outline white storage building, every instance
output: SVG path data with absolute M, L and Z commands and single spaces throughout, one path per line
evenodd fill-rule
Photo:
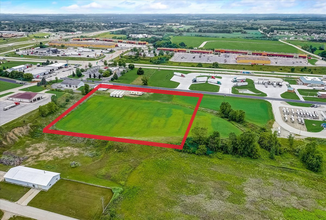
M 8 68 L 8 72 L 14 71 L 18 71 L 21 72 L 28 68 L 28 66 L 26 65 L 20 65 L 18 66 L 13 67 L 9 69 Z
M 67 65 L 66 63 L 55 63 L 53 64 L 47 65 L 47 67 L 50 67 L 54 69 L 55 70 L 68 66 Z
M 30 73 L 32 74 L 34 78 L 39 79 L 37 78 L 42 78 L 43 76 L 48 74 L 50 73 L 50 69 L 45 68 L 41 67 L 36 67 L 38 68 L 30 69 L 26 70 L 25 73 Z
M 16 166 L 18 167 L 11 168 L 4 176 L 4 180 L 9 183 L 15 184 L 27 187 L 39 189 L 47 191 L 48 190 L 60 179 L 60 173 L 58 173 L 42 170 L 27 167 L 21 166 Z

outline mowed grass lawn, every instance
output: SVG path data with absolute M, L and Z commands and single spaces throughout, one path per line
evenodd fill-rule
M 8 61 L 2 64 L 0 64 L 0 67 L 10 68 L 16 66 L 28 64 L 36 65 L 37 64 L 36 62 L 22 61 Z
M 210 41 L 205 44 L 204 49 L 227 49 L 242 50 L 261 51 L 276 52 L 293 53 L 297 53 L 298 49 L 288 45 L 282 43 L 278 41 L 258 40 L 251 40 L 235 38 L 221 38 L 199 37 L 172 36 L 172 43 L 177 43 L 184 42 L 188 47 L 192 46 L 193 47 L 198 47 L 205 41 Z
M 110 97 L 107 95 L 98 95 L 91 98 L 56 124 L 55 127 L 60 130 L 70 131 L 82 133 L 118 137 L 137 139 L 167 143 L 175 143 L 181 141 L 185 133 L 188 126 L 196 104 L 199 98 L 154 94 L 149 97 L 124 97 L 120 99 Z M 241 133 L 239 129 L 227 121 L 207 112 L 199 111 L 197 114 L 192 127 L 197 126 L 207 127 L 210 134 L 215 130 L 220 131 L 222 136 L 226 137 L 230 132 Z
M 207 83 L 199 83 L 197 84 L 193 84 L 188 88 L 191 90 L 203 91 L 214 92 L 219 92 L 220 86 L 218 85 L 214 85 Z
M 295 92 L 285 92 L 281 94 L 281 97 L 285 99 L 287 99 L 300 100 L 300 99 Z
M 93 186 L 61 179 L 52 187 L 46 192 L 42 191 L 28 204 L 31 206 L 53 212 L 76 218 L 85 220 L 92 219 L 98 219 L 102 212 L 102 203 L 101 198 L 103 197 L 105 207 L 109 202 L 113 195 L 112 191 L 110 189 Z
M 261 96 L 265 97 L 268 95 L 259 90 L 255 88 L 255 84 L 254 84 L 253 80 L 249 79 L 246 79 L 246 82 L 248 82 L 248 85 L 246 86 L 236 86 L 232 87 L 232 93 L 235 94 L 240 94 L 256 96 Z M 248 90 L 254 93 L 256 94 L 246 93 L 240 93 L 239 90 Z
M 173 76 L 176 71 L 170 70 L 146 69 L 148 68 L 142 70 L 144 70 L 144 75 L 137 75 L 137 72 L 138 68 L 135 68 L 119 78 L 119 79 L 114 82 L 117 82 L 131 84 L 142 85 L 142 83 L 141 78 L 145 76 L 149 78 L 148 86 L 155 86 L 169 88 L 176 88 L 179 84 L 178 82 L 170 81 L 170 80 Z M 183 73 L 187 73 L 189 72 L 182 71 L 178 71 L 177 72 Z
M 263 100 L 253 99 L 247 99 L 232 97 L 227 97 L 207 95 L 204 95 L 204 97 L 201 103 L 200 107 L 214 110 L 218 111 L 222 102 L 224 101 L 230 103 L 233 109 L 238 110 L 242 110 L 246 112 L 246 120 L 249 122 L 256 124 L 260 126 L 265 126 L 269 121 L 274 119 L 273 113 L 272 111 L 271 104 L 268 102 Z
M 35 92 L 40 92 L 44 90 L 45 88 L 43 86 L 39 86 L 35 85 L 35 86 L 28 87 L 23 89 L 19 89 L 22 91 Z
M 18 84 L 2 81 L 0 79 L 0 92 L 11 89 L 16 88 L 21 86 L 22 85 Z
M 19 200 L 23 195 L 29 191 L 29 188 L 16 185 L 4 182 L 0 182 L 0 198 L 3 199 L 8 200 L 12 202 L 15 202 Z
M 307 131 L 312 132 L 319 132 L 323 130 L 325 129 L 321 126 L 321 124 L 326 123 L 325 121 L 322 121 L 308 120 L 306 118 L 305 122 L 305 126 L 306 124 Z
M 298 92 L 303 96 L 317 96 L 317 93 L 320 91 L 318 90 L 304 89 L 298 89 Z

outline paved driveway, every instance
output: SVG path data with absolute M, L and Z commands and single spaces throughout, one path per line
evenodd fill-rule
M 20 205 L 6 200 L 0 199 L 0 209 L 4 211 L 31 218 L 39 220 L 76 220 L 76 219 L 55 213 L 32 207 L 28 206 Z

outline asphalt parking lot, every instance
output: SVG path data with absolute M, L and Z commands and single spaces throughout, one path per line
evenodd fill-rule
M 0 101 L 0 126 L 1 126 L 26 114 L 38 108 L 39 106 L 44 105 L 50 102 L 51 100 L 51 94 L 44 94 L 45 98 L 39 101 L 32 103 L 22 103 L 19 105 L 6 111 L 3 110 L 3 108 L 9 105 L 14 103 L 13 101 L 9 101 L 5 100 L 6 101 Z
M 209 54 L 201 54 L 179 53 L 175 53 L 173 57 L 169 60 L 175 62 L 182 62 L 203 63 L 210 63 L 217 62 L 223 64 L 238 64 L 236 60 L 236 58 L 239 56 L 235 54 L 223 54 L 219 55 Z M 306 59 L 288 58 L 274 57 L 270 57 L 268 58 L 272 61 L 270 65 L 285 66 L 305 66 L 310 65 Z

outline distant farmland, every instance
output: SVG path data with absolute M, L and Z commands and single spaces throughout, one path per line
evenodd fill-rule
M 208 41 L 203 48 L 208 49 L 218 49 L 216 48 L 223 49 L 243 50 L 260 51 L 274 52 L 293 53 L 299 53 L 299 51 L 295 48 L 277 41 L 259 40 L 248 40 L 244 39 L 226 38 L 221 38 L 199 37 L 191 37 L 179 36 L 175 36 L 171 38 L 173 43 L 177 43 L 184 42 L 187 46 L 192 47 L 199 47 L 203 42 Z

